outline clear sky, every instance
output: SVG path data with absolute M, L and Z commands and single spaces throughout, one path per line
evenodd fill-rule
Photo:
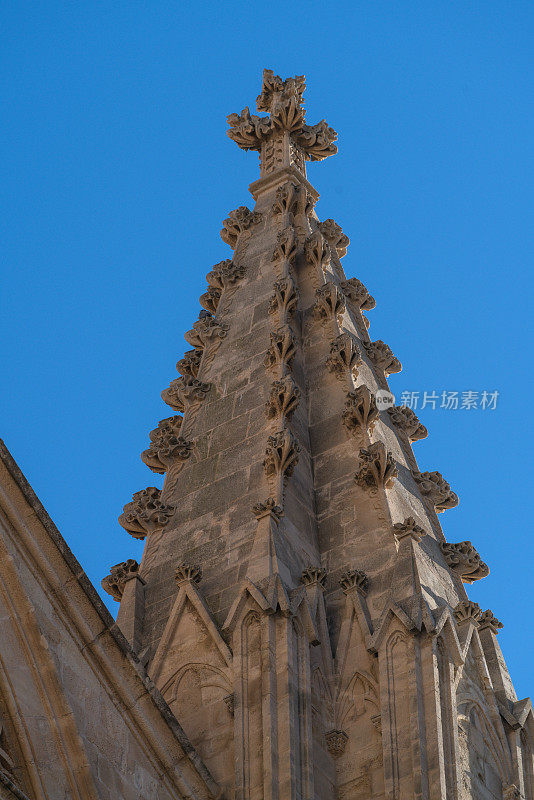
M 308 122 L 325 118 L 339 133 L 339 155 L 309 168 L 309 177 L 322 195 L 316 209 L 321 218 L 334 217 L 352 239 L 344 270 L 364 281 L 378 302 L 370 314 L 372 338 L 386 340 L 405 367 L 390 381 L 393 392 L 420 392 L 418 413 L 431 435 L 414 446 L 422 470 L 440 470 L 460 497 L 460 506 L 440 517 L 449 542 L 471 539 L 491 568 L 491 575 L 468 590 L 471 597 L 506 623 L 499 637 L 520 697 L 534 691 L 532 485 L 532 384 L 530 379 L 533 240 L 533 72 L 534 6 L 531 1 L 297 2 L 30 2 L 2 3 L 2 176 L 1 203 L 2 273 L 0 434 L 97 588 L 110 566 L 143 550 L 115 521 L 135 490 L 162 483 L 139 459 L 151 429 L 171 412 L 159 399 L 187 345 L 182 336 L 197 316 L 207 270 L 231 253 L 218 234 L 227 211 L 252 201 L 246 187 L 258 176 L 257 156 L 240 151 L 226 136 L 226 115 L 255 103 L 265 65 L 283 76 L 306 73 Z M 440 409 L 441 392 L 499 392 L 497 408 Z M 437 408 L 420 409 L 424 391 L 438 394 Z

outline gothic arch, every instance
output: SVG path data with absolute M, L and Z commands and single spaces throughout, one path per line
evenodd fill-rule
M 500 736 L 480 703 L 476 699 L 465 697 L 458 700 L 458 716 L 459 726 L 464 728 L 468 736 L 474 724 L 478 729 L 493 759 L 503 786 L 513 783 L 512 778 L 509 759 Z

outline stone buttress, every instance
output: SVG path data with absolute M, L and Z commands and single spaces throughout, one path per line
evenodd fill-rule
M 411 446 L 428 432 L 408 407 L 383 407 L 388 377 L 402 368 L 389 346 L 369 335 L 366 314 L 376 302 L 358 278 L 347 279 L 341 264 L 350 241 L 333 219 L 319 220 L 314 209 L 319 195 L 306 178 L 305 162 L 336 154 L 336 132 L 324 122 L 308 126 L 303 107 L 304 77 L 282 79 L 265 69 L 257 116 L 247 109 L 229 116 L 229 137 L 243 149 L 260 153 L 260 178 L 250 186 L 255 208 L 239 207 L 225 218 L 220 236 L 233 252 L 208 272 L 199 316 L 185 336 L 189 349 L 177 363 L 178 375 L 161 394 L 171 413 L 152 432 L 142 459 L 153 472 L 165 474 L 163 489 L 149 488 L 136 492 L 118 521 L 134 538 L 147 539 L 141 565 L 131 559 L 113 567 L 102 586 L 121 603 L 117 621 L 228 799 L 245 800 L 310 800 L 392 798 L 396 800 L 533 799 L 533 718 L 530 700 L 517 700 L 496 637 L 501 623 L 468 599 L 463 585 L 486 576 L 489 571 L 471 542 L 447 543 L 436 515 L 457 505 L 459 499 L 439 472 L 418 467 Z

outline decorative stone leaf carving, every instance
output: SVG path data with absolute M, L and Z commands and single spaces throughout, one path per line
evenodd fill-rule
M 480 607 L 477 603 L 470 601 L 460 601 L 454 609 L 454 617 L 459 624 L 471 621 L 477 623 L 482 613 Z
M 328 242 L 331 248 L 334 248 L 340 258 L 345 256 L 350 242 L 349 238 L 343 232 L 340 226 L 332 219 L 328 219 L 318 224 L 318 228 Z
M 303 94 L 306 87 L 305 80 L 305 76 L 295 76 L 284 81 L 280 76 L 274 74 L 273 70 L 264 69 L 261 93 L 257 98 L 257 107 L 259 111 L 264 111 L 271 112 L 273 103 L 286 89 L 289 96 L 294 96 L 299 104 L 303 102 Z
M 362 385 L 357 387 L 352 391 L 348 393 L 342 418 L 343 423 L 349 432 L 354 433 L 361 430 L 365 431 L 367 430 L 372 431 L 375 423 L 379 418 L 379 412 L 376 406 L 375 398 L 366 385 Z
M 291 329 L 288 325 L 283 325 L 270 333 L 271 343 L 265 359 L 265 365 L 271 367 L 278 365 L 283 372 L 291 363 L 296 351 L 296 344 L 294 336 Z
M 356 367 L 361 361 L 361 355 L 354 338 L 350 333 L 342 333 L 331 343 L 329 356 L 326 363 L 329 370 L 335 374 L 338 379 L 346 379 L 349 374 L 357 375 L 357 371 Z
M 223 698 L 224 702 L 231 717 L 234 717 L 235 703 L 235 696 L 233 693 L 228 695 Z
M 121 526 L 131 534 L 134 538 L 141 539 L 163 528 L 169 520 L 174 509 L 161 501 L 161 491 L 155 487 L 149 487 L 134 494 L 132 501 L 124 506 L 123 512 L 118 519 Z
M 487 576 L 490 571 L 489 567 L 482 561 L 479 554 L 470 541 L 465 541 L 458 543 L 441 543 L 440 545 L 447 564 L 451 570 L 459 575 L 464 583 L 471 583 Z
M 356 278 L 351 278 L 341 282 L 340 285 L 346 297 L 357 307 L 361 310 L 371 310 L 376 306 L 376 302 L 362 282 Z
M 207 316 L 200 319 L 193 324 L 193 328 L 185 333 L 185 339 L 194 347 L 200 349 L 207 347 L 209 344 L 218 342 L 227 336 L 229 326 L 225 323 L 221 323 L 211 316 Z
M 304 585 L 309 586 L 317 584 L 323 589 L 325 588 L 327 576 L 326 570 L 320 567 L 309 566 L 304 569 L 301 575 L 301 581 Z
M 515 784 L 510 784 L 510 785 L 503 787 L 503 800 L 521 800 L 521 793 Z
M 272 208 L 274 214 L 280 214 L 287 213 L 292 211 L 297 189 L 296 185 L 290 181 L 280 186 L 276 191 L 276 197 L 274 202 Z
M 149 433 L 151 442 L 150 447 L 141 453 L 141 460 L 154 472 L 161 474 L 165 473 L 168 467 L 176 461 L 185 461 L 190 457 L 193 444 L 179 435 L 182 421 L 182 416 L 172 416 L 159 422 L 158 427 Z
M 240 114 L 235 113 L 228 115 L 227 120 L 230 128 L 227 132 L 228 137 L 234 141 L 241 149 L 248 150 L 260 150 L 262 141 L 269 136 L 271 130 L 271 126 L 269 117 L 259 117 L 255 115 L 251 115 L 248 107 L 245 107 Z
M 186 351 L 183 358 L 178 361 L 176 365 L 176 368 L 179 373 L 185 376 L 197 377 L 202 356 L 202 350 L 195 350 Z
M 201 580 L 202 576 L 202 570 L 199 564 L 191 564 L 183 562 L 175 569 L 175 580 L 178 585 L 185 583 L 194 583 L 198 584 Z
M 236 248 L 239 236 L 253 225 L 261 221 L 261 215 L 256 212 L 252 212 L 245 206 L 242 206 L 230 212 L 228 216 L 224 221 L 220 234 L 223 241 L 229 245 L 232 249 Z
M 188 376 L 182 376 L 172 381 L 169 387 L 161 392 L 161 396 L 164 401 L 176 411 L 183 412 L 186 405 L 203 400 L 211 388 L 211 384 L 203 382 L 195 378 Z
M 346 594 L 355 589 L 364 597 L 367 595 L 369 583 L 367 576 L 363 571 L 356 569 L 345 571 L 340 580 L 340 584 L 345 594 Z
M 310 235 L 306 241 L 304 249 L 305 256 L 308 262 L 314 266 L 318 270 L 327 268 L 330 262 L 331 256 L 330 248 L 327 241 L 320 231 L 317 229 Z
M 393 481 L 397 476 L 397 470 L 395 462 L 391 454 L 387 450 L 383 442 L 378 441 L 371 444 L 365 449 L 360 449 L 360 467 L 355 477 L 357 484 L 363 488 L 386 488 L 392 485 Z
M 139 565 L 137 561 L 133 559 L 128 560 L 115 565 L 110 568 L 110 574 L 101 581 L 101 587 L 119 603 L 122 598 L 124 588 L 127 581 L 137 576 L 139 571 Z
M 429 472 L 419 472 L 413 471 L 412 473 L 416 483 L 418 484 L 421 494 L 431 502 L 438 513 L 457 506 L 459 502 L 458 496 L 451 490 L 450 486 L 439 472 L 435 471 Z
M 481 613 L 479 620 L 479 629 L 488 628 L 495 634 L 504 627 L 503 623 L 494 616 L 492 611 L 489 609 Z
M 325 733 L 325 737 L 328 751 L 335 758 L 339 758 L 344 753 L 348 739 L 348 735 L 344 731 L 335 729 L 337 730 L 332 730 Z
M 370 360 L 374 367 L 383 370 L 386 375 L 400 372 L 402 368 L 400 361 L 394 356 L 390 348 L 382 340 L 378 340 L 370 343 L 363 343 L 365 349 Z
M 297 241 L 294 230 L 292 226 L 288 226 L 277 233 L 277 245 L 273 252 L 272 260 L 291 263 L 295 258 L 297 251 Z
M 388 411 L 392 421 L 398 428 L 406 434 L 410 441 L 416 441 L 428 437 L 428 430 L 419 420 L 417 416 L 412 409 L 405 406 L 395 406 L 389 408 Z
M 296 288 L 292 279 L 289 275 L 274 283 L 274 293 L 270 300 L 269 313 L 273 314 L 278 312 L 281 318 L 285 319 L 294 313 L 297 306 L 298 298 Z
M 282 507 L 277 504 L 275 498 L 269 497 L 265 502 L 261 502 L 254 505 L 252 510 L 257 519 L 259 520 L 266 516 L 272 516 L 276 521 L 280 520 L 284 513 Z
M 237 265 L 230 259 L 218 262 L 207 275 L 206 279 L 211 288 L 222 290 L 229 288 L 244 277 L 246 270 L 243 265 Z
M 316 161 L 323 160 L 329 156 L 337 153 L 337 147 L 334 143 L 337 139 L 337 132 L 323 120 L 313 126 L 303 125 L 294 135 L 294 139 L 302 148 L 305 151 L 307 160 Z
M 199 300 L 201 306 L 213 315 L 215 313 L 219 304 L 222 292 L 219 288 L 213 286 L 209 286 L 206 292 L 202 295 Z
M 339 289 L 334 283 L 329 281 L 319 287 L 316 291 L 316 300 L 313 312 L 315 317 L 321 321 L 324 322 L 332 318 L 336 318 L 344 312 L 345 308 L 344 298 Z
M 427 535 L 424 529 L 418 525 L 413 517 L 408 517 L 401 524 L 401 522 L 394 524 L 393 528 L 396 538 L 399 540 L 409 535 L 414 541 L 419 542 L 423 537 Z
M 263 464 L 267 477 L 279 475 L 286 479 L 292 475 L 294 468 L 298 461 L 300 448 L 296 440 L 288 429 L 283 429 L 274 435 L 269 437 L 266 451 L 266 455 Z
M 269 399 L 266 405 L 267 409 L 267 415 L 270 419 L 277 417 L 290 418 L 299 403 L 301 393 L 290 374 L 285 377 L 272 383 Z

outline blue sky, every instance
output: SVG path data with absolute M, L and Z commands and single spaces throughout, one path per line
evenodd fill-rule
M 247 185 L 258 177 L 257 156 L 241 152 L 225 135 L 227 114 L 255 104 L 264 65 L 283 76 L 306 73 L 308 122 L 325 118 L 339 133 L 339 155 L 309 168 L 309 178 L 319 191 L 318 216 L 335 218 L 352 240 L 344 270 L 364 281 L 378 302 L 370 316 L 372 337 L 386 340 L 405 367 L 391 382 L 392 391 L 499 391 L 497 409 L 417 410 L 431 436 L 414 446 L 421 468 L 441 471 L 460 496 L 460 507 L 441 516 L 448 541 L 473 540 L 492 573 L 469 590 L 470 596 L 506 623 L 500 637 L 520 698 L 532 691 L 533 639 L 531 635 L 532 576 L 532 385 L 530 377 L 533 239 L 532 196 L 534 113 L 532 54 L 534 7 L 531 2 L 382 2 L 319 3 L 23 2 L 2 4 L 2 102 L 4 113 L 1 203 L 2 273 L 0 434 L 96 586 L 114 562 L 141 555 L 141 547 L 115 521 L 134 491 L 160 482 L 139 459 L 151 429 L 170 412 L 160 399 L 186 346 L 183 334 L 197 316 L 207 270 L 230 253 L 219 237 L 222 218 L 237 205 L 252 204 Z

